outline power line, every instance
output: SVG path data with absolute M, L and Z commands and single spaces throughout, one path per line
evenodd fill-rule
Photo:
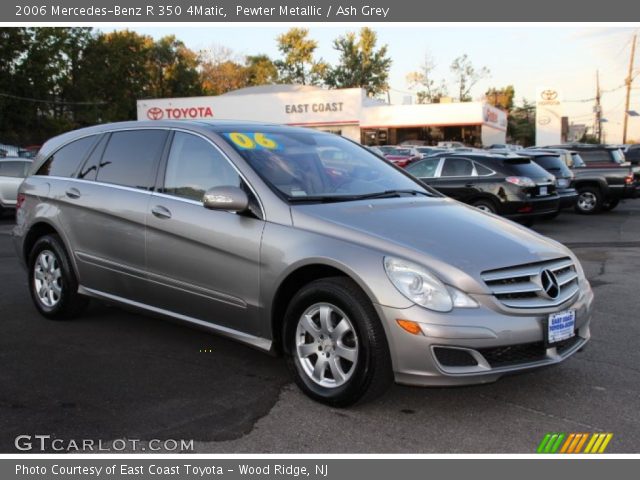
M 0 92 L 0 97 L 2 97 L 31 102 L 36 103 L 42 103 L 58 105 L 68 105 L 89 106 L 93 106 L 104 105 L 108 103 L 103 101 L 99 102 L 75 102 L 67 101 L 51 100 L 37 99 L 33 98 L 14 95 Z

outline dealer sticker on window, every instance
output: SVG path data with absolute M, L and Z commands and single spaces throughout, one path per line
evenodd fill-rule
M 228 138 L 235 146 L 242 150 L 254 150 L 258 149 L 271 150 L 277 150 L 280 146 L 275 140 L 260 132 L 230 132 L 223 135 Z
M 548 328 L 547 337 L 549 345 L 573 337 L 575 334 L 575 310 L 569 310 L 567 311 L 551 314 L 550 313 L 548 320 Z

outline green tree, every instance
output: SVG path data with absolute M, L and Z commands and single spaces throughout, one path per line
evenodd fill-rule
M 411 88 L 420 88 L 416 94 L 418 103 L 422 104 L 427 103 L 439 103 L 441 98 L 448 95 L 447 87 L 444 80 L 436 81 L 434 77 L 434 73 L 436 66 L 435 62 L 429 54 L 426 54 L 423 63 L 418 71 L 410 72 L 407 76 L 407 82 Z
M 202 91 L 198 69 L 199 63 L 197 54 L 186 47 L 183 42 L 177 39 L 172 34 L 157 40 L 150 49 L 148 59 L 148 66 L 151 82 L 149 94 L 155 97 L 179 97 L 200 95 Z
M 364 88 L 369 96 L 376 96 L 388 90 L 388 78 L 392 60 L 387 54 L 388 46 L 384 45 L 376 50 L 377 34 L 369 28 L 365 27 L 360 30 L 358 39 L 353 31 L 334 40 L 333 46 L 340 54 L 339 63 L 334 67 L 328 69 L 325 83 L 329 86 L 335 88 Z
M 241 60 L 236 57 L 231 49 L 220 45 L 214 45 L 208 49 L 200 52 L 200 74 L 203 91 L 208 95 L 219 95 L 234 90 L 246 87 L 248 84 L 246 69 Z
M 136 99 L 153 97 L 156 92 L 148 62 L 154 46 L 153 38 L 127 30 L 108 33 L 101 33 L 95 36 L 87 46 L 80 70 L 80 87 L 88 101 L 95 102 L 98 106 L 81 119 L 81 123 L 97 123 L 136 119 Z
M 274 62 L 278 70 L 279 78 L 282 83 L 287 83 L 307 85 L 318 85 L 323 82 L 329 66 L 323 61 L 314 59 L 314 53 L 317 48 L 317 41 L 308 38 L 309 29 L 301 28 L 291 28 L 289 31 L 277 37 L 278 49 L 282 53 L 282 58 Z
M 514 105 L 514 101 L 515 91 L 513 85 L 509 85 L 500 89 L 493 87 L 488 89 L 485 94 L 485 99 L 487 103 L 506 111 L 511 111 Z
M 22 103 L 12 96 L 17 95 L 19 82 L 17 78 L 17 70 L 22 55 L 26 51 L 29 39 L 29 33 L 27 28 L 4 28 L 0 29 L 0 143 L 18 143 L 20 140 L 18 131 L 20 110 Z
M 275 84 L 279 82 L 278 74 L 278 70 L 275 64 L 267 55 L 261 54 L 253 56 L 247 56 L 245 59 L 245 65 L 248 85 L 253 86 Z
M 454 77 L 454 82 L 457 86 L 458 94 L 458 100 L 461 102 L 467 102 L 472 100 L 471 95 L 471 89 L 481 80 L 488 77 L 490 75 L 490 71 L 487 67 L 483 67 L 476 69 L 467 55 L 465 54 L 456 58 L 455 58 L 450 67 L 450 70 Z
M 511 111 L 508 117 L 507 135 L 511 142 L 524 146 L 531 146 L 535 144 L 535 123 L 536 119 L 535 112 L 535 105 L 524 98 L 521 106 L 515 106 Z

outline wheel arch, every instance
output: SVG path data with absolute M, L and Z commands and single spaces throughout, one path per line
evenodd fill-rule
M 587 179 L 583 180 L 575 179 L 573 186 L 578 192 L 580 188 L 589 187 L 597 188 L 601 191 L 603 195 L 607 195 L 609 190 L 609 186 L 604 179 Z
M 338 276 L 350 279 L 361 289 L 370 301 L 374 303 L 374 297 L 363 281 L 352 271 L 343 265 L 315 260 L 309 263 L 294 266 L 285 274 L 275 290 L 269 313 L 272 338 L 272 351 L 279 354 L 282 350 L 281 339 L 285 312 L 293 296 L 306 284 L 319 279 Z
M 22 243 L 22 257 L 26 265 L 28 265 L 30 252 L 38 239 L 45 235 L 52 234 L 57 235 L 60 239 L 76 276 L 78 276 L 78 272 L 76 263 L 68 242 L 65 236 L 51 223 L 45 220 L 39 220 L 29 227 Z

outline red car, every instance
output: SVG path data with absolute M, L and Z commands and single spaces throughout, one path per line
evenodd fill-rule
M 383 150 L 385 158 L 397 166 L 404 168 L 414 162 L 422 158 L 421 154 L 414 148 L 406 147 L 399 147 L 401 146 Z

